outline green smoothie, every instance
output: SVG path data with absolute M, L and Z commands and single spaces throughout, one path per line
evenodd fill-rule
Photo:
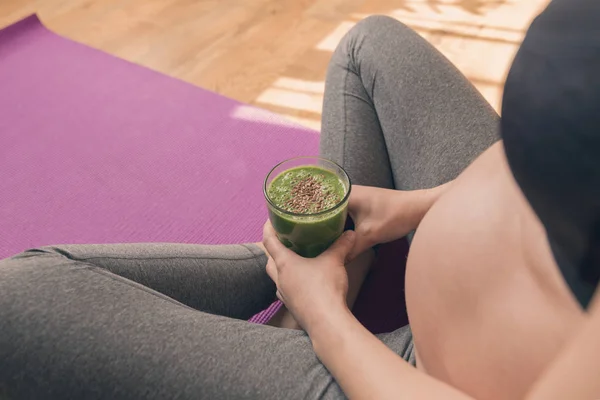
M 269 214 L 270 220 L 280 239 L 285 245 L 303 257 L 315 257 L 328 248 L 343 232 L 347 214 L 347 202 L 346 195 L 349 189 L 336 173 L 317 166 L 310 165 L 296 167 L 283 171 L 272 180 L 267 188 L 267 194 L 270 202 L 277 207 L 269 206 Z

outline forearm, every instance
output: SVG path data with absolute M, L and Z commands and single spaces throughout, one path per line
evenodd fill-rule
M 449 386 L 428 376 L 416 369 L 394 353 L 360 324 L 349 311 L 345 310 L 320 320 L 309 332 L 316 354 L 336 379 L 346 395 L 353 400 L 370 399 L 421 399 L 430 398 L 454 400 L 466 400 L 470 398 Z
M 412 230 L 416 229 L 423 218 L 432 206 L 448 189 L 452 184 L 453 180 L 449 182 L 433 188 L 399 192 L 397 193 L 397 197 L 399 205 L 396 209 L 399 213 L 392 218 L 397 218 L 408 223 Z M 406 202 L 407 194 L 409 195 L 410 201 Z M 409 216 L 409 221 L 406 221 L 407 216 Z

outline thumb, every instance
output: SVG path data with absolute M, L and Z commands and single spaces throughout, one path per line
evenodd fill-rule
M 335 259 L 345 263 L 347 259 L 353 248 L 356 239 L 356 235 L 354 231 L 349 230 L 344 232 L 330 247 L 324 254 L 328 256 L 334 257 Z

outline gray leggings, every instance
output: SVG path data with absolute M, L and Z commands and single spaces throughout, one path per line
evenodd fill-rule
M 314 354 L 308 336 L 303 332 L 253 324 L 244 321 L 275 299 L 275 288 L 265 272 L 266 256 L 254 245 L 209 246 L 174 244 L 118 244 L 114 245 L 71 245 L 39 248 L 0 262 L 0 398 L 16 399 L 330 399 L 344 398 L 342 391 Z M 344 38 L 333 55 L 327 76 L 321 147 L 322 154 L 343 164 L 354 183 L 400 189 L 413 189 L 436 186 L 457 176 L 475 157 L 497 140 L 497 116 L 471 85 L 449 62 L 409 28 L 387 17 L 371 17 L 357 24 Z M 410 329 L 406 327 L 378 337 L 395 352 L 410 361 L 413 355 Z

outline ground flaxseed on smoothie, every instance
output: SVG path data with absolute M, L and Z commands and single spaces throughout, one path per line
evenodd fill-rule
M 321 212 L 332 208 L 338 204 L 344 197 L 346 190 L 345 186 L 335 174 L 322 168 L 310 166 L 303 166 L 290 169 L 282 173 L 273 180 L 268 188 L 268 193 L 269 197 L 274 204 L 285 211 L 300 214 L 312 214 Z

